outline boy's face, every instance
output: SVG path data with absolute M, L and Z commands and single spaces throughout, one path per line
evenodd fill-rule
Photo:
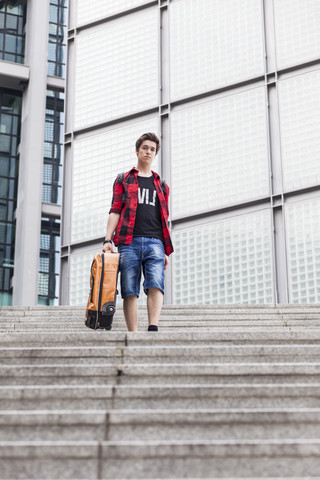
M 138 151 L 137 149 L 136 152 L 138 158 L 138 162 L 151 164 L 154 159 L 156 155 L 157 146 L 156 143 L 148 140 L 145 140 L 141 145 Z

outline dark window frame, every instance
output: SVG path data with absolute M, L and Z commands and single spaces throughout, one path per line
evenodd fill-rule
M 61 204 L 62 190 L 63 147 L 64 106 L 64 95 L 60 92 L 53 90 L 48 90 L 47 95 L 45 131 L 45 142 L 44 163 L 42 197 L 42 201 L 46 203 Z M 53 134 L 51 139 L 50 137 L 51 130 Z M 50 150 L 50 155 L 48 155 L 48 150 Z
M 49 34 L 48 57 L 48 75 L 65 78 L 66 64 L 65 58 L 66 54 L 67 32 L 67 0 L 50 0 L 50 13 Z M 57 10 L 56 19 L 52 19 L 51 13 L 53 9 Z M 56 33 L 50 33 L 52 24 L 55 28 Z M 50 46 L 53 46 L 53 55 L 52 55 Z
M 47 217 L 42 217 L 41 224 L 40 252 L 39 261 L 38 300 L 38 304 L 47 305 L 58 305 L 57 285 L 59 285 L 60 267 L 60 261 L 56 261 L 60 254 L 60 247 L 58 250 L 55 242 L 56 238 L 60 238 L 60 233 L 61 225 L 60 220 L 54 217 Z M 43 241 L 43 236 L 48 236 L 49 242 L 47 246 L 49 248 L 44 248 Z M 47 260 L 48 268 L 42 268 L 42 260 Z M 44 278 L 46 278 L 48 282 L 43 283 Z
M 0 305 L 8 304 L 8 300 L 11 296 L 12 301 L 12 279 L 14 271 L 15 231 L 16 223 L 14 215 L 17 205 L 17 196 L 19 165 L 18 147 L 20 140 L 22 94 L 18 92 L 5 89 L 0 89 L 0 125 L 2 125 L 2 115 L 11 116 L 10 131 L 0 134 L 0 137 L 5 135 L 9 137 L 8 149 L 2 150 L 0 138 L 0 181 L 5 188 L 0 192 L 0 228 L 1 232 L 0 241 Z M 3 301 L 4 295 L 7 295 L 7 301 Z M 5 127 L 9 124 L 6 122 Z M 5 183 L 7 183 L 7 190 L 5 184 Z
M 2 34 L 2 42 L 0 42 L 0 60 L 3 60 L 22 64 L 24 63 L 25 47 L 25 36 L 26 14 L 26 8 L 27 4 L 26 0 L 2 0 L 0 3 L 0 17 L 3 16 L 3 29 L 0 29 L 0 37 Z M 17 29 L 9 28 L 7 25 L 9 19 L 14 16 L 17 17 Z M 15 47 L 12 51 L 8 49 L 6 40 L 10 39 L 15 40 Z M 11 10 L 16 7 L 20 7 L 20 11 L 18 14 Z

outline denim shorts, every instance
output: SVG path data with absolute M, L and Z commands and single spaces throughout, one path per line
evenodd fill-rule
M 133 237 L 131 244 L 123 244 L 118 246 L 118 251 L 120 254 L 120 271 L 121 293 L 122 299 L 131 296 L 135 296 L 139 297 L 141 278 L 141 272 L 143 271 L 144 277 L 143 288 L 145 293 L 148 294 L 148 289 L 154 287 L 160 289 L 164 294 L 164 269 L 165 255 L 163 242 L 159 239 L 146 237 Z

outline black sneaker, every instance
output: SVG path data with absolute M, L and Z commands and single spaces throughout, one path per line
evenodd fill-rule
M 148 331 L 158 331 L 158 326 L 156 325 L 149 325 L 148 327 Z

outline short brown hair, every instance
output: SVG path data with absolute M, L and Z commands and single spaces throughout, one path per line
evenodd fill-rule
M 160 148 L 160 141 L 156 134 L 151 132 L 149 132 L 140 136 L 136 142 L 136 150 L 137 152 L 140 148 L 140 147 L 144 141 L 148 140 L 153 142 L 156 143 L 156 152 L 157 154 Z

